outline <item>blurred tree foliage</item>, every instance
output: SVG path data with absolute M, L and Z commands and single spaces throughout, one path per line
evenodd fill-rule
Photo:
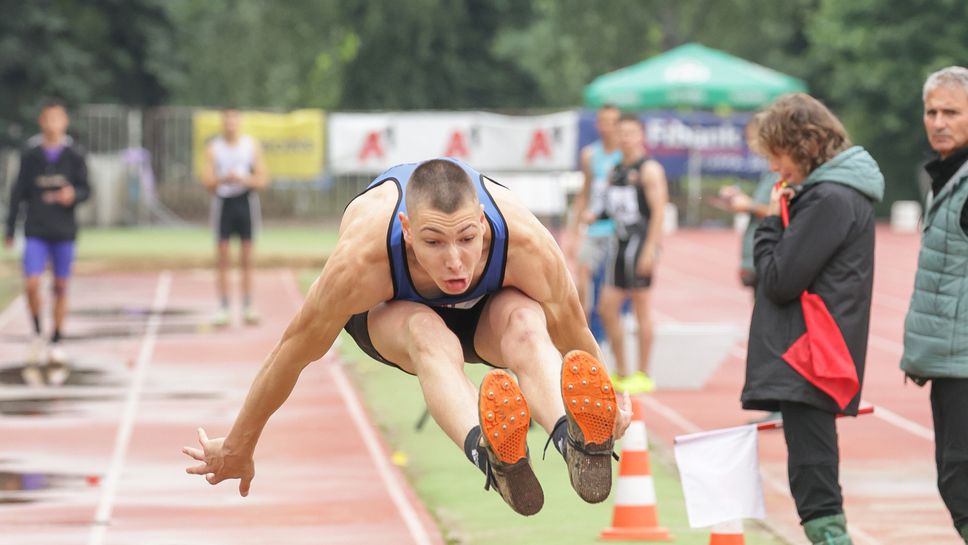
M 968 19 L 968 4 L 962 0 L 935 0 L 929 8 L 903 0 L 788 0 L 780 3 L 757 0 L 529 0 L 286 0 L 278 3 L 259 0 L 0 0 L 0 138 L 20 138 L 16 127 L 32 122 L 41 97 L 57 95 L 73 103 L 111 102 L 136 105 L 173 104 L 288 109 L 311 106 L 332 109 L 503 109 L 572 107 L 580 105 L 582 88 L 597 75 L 629 65 L 685 42 L 700 42 L 807 80 L 811 91 L 842 117 L 856 142 L 870 148 L 889 178 L 888 199 L 913 197 L 916 167 L 927 151 L 921 120 L 920 89 L 926 74 L 946 65 L 967 62 L 968 37 L 957 24 Z
M 847 2 L 824 0 L 809 19 L 808 35 L 813 66 L 808 80 L 841 116 L 850 131 L 854 141 L 867 147 L 878 161 L 887 179 L 886 203 L 896 199 L 917 197 L 916 179 L 919 163 L 926 159 L 930 150 L 924 134 L 923 121 L 922 87 L 925 79 L 931 72 L 950 65 L 968 66 L 968 36 L 962 28 L 968 19 L 968 3 L 963 0 L 935 0 L 928 6 L 897 0 L 854 0 Z
M 172 26 L 162 0 L 35 0 L 28 2 L 16 0 L 0 0 L 0 84 L 0 140 L 13 145 L 26 135 L 34 131 L 38 105 L 46 98 L 59 98 L 71 104 L 92 103 L 119 103 L 137 105 L 161 104 L 168 99 L 168 87 L 163 81 L 178 70 L 166 53 L 172 49 Z

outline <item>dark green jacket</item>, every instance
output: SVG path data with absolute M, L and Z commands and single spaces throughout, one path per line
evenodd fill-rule
M 968 378 L 968 236 L 961 227 L 961 214 L 968 197 L 968 162 L 928 202 L 923 220 L 922 246 L 919 256 L 914 292 L 905 322 L 904 351 L 900 367 L 911 376 L 923 378 L 940 378 L 945 377 Z

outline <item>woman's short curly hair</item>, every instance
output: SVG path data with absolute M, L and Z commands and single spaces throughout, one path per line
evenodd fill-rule
M 839 119 L 825 106 L 818 100 L 804 93 L 796 93 L 783 96 L 762 112 L 758 119 L 758 143 L 762 151 L 771 154 L 787 153 L 806 175 L 841 152 L 852 146 L 849 136 Z

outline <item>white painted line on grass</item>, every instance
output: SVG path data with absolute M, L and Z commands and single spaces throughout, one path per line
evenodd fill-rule
M 413 539 L 417 545 L 431 545 L 431 541 L 423 525 L 391 468 L 380 444 L 365 414 L 355 391 L 349 383 L 341 366 L 333 364 L 329 366 L 329 371 L 333 376 L 349 412 L 386 487 Z
M 103 481 L 98 504 L 88 541 L 88 545 L 101 545 L 104 540 L 111 517 L 116 493 L 125 461 L 140 397 L 149 365 L 151 360 L 163 312 L 166 307 L 171 285 L 171 273 L 166 270 L 160 273 L 153 303 L 151 309 L 152 313 L 146 328 L 123 409 L 121 421 L 117 433 L 107 475 Z
M 391 498 L 416 545 L 432 545 L 432 541 L 392 468 L 356 394 L 341 366 L 335 362 L 327 367 L 333 377 L 347 409 L 380 475 Z M 298 280 L 292 272 L 288 271 L 287 277 L 283 283 L 285 290 L 296 308 L 302 308 L 303 298 L 298 288 Z

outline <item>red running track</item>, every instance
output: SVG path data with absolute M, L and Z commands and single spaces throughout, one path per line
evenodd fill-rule
M 201 478 L 183 472 L 190 461 L 179 449 L 195 442 L 195 428 L 202 425 L 213 437 L 226 433 L 256 372 L 296 309 L 300 298 L 290 271 L 261 271 L 256 278 L 256 300 L 264 320 L 258 328 L 238 325 L 216 332 L 204 327 L 214 307 L 212 274 L 206 270 L 151 274 L 117 274 L 78 278 L 73 282 L 69 334 L 84 337 L 66 345 L 75 367 L 64 386 L 26 385 L 21 377 L 27 321 L 21 298 L 0 315 L 0 543 L 5 545 L 258 544 L 386 544 L 443 545 L 440 533 L 389 458 L 335 357 L 308 366 L 288 403 L 274 415 L 261 440 L 256 454 L 257 474 L 248 498 L 239 497 L 235 480 L 212 487 Z
M 874 293 L 871 326 L 863 400 L 876 405 L 875 415 L 841 419 L 838 423 L 842 458 L 841 476 L 848 526 L 857 545 L 956 545 L 962 543 L 953 529 L 951 520 L 936 490 L 931 416 L 927 390 L 905 382 L 898 366 L 902 349 L 903 322 L 912 289 L 919 245 L 918 234 L 894 234 L 882 226 L 877 233 Z M 739 236 L 727 231 L 682 231 L 665 240 L 654 293 L 656 322 L 728 322 L 747 332 L 752 305 L 751 293 L 737 282 Z M 650 436 L 669 446 L 676 434 L 741 424 L 764 413 L 741 411 L 739 400 L 745 365 L 745 338 L 741 339 L 701 391 L 660 391 L 644 399 Z M 781 430 L 760 433 L 760 456 L 770 526 L 793 544 L 807 543 L 799 526 L 786 478 L 786 449 Z

